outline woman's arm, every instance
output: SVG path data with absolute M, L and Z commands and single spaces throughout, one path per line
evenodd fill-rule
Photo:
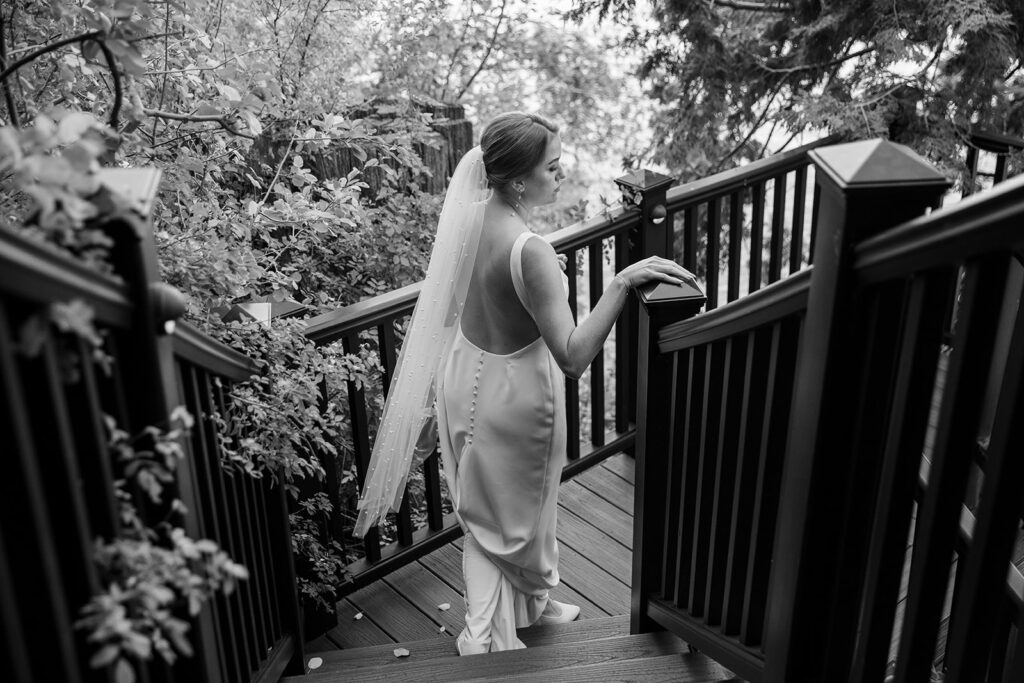
M 523 274 L 530 310 L 545 342 L 562 371 L 571 378 L 578 379 L 590 364 L 603 345 L 624 305 L 629 289 L 655 280 L 678 284 L 686 281 L 695 282 L 694 276 L 674 262 L 657 257 L 652 257 L 628 266 L 615 276 L 585 320 L 577 326 L 574 322 L 562 283 L 561 273 L 554 249 L 546 240 L 529 239 L 523 247 Z

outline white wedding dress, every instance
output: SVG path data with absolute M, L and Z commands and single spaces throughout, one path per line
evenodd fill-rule
M 558 585 L 558 547 L 555 533 L 558 485 L 566 457 L 564 377 L 541 337 L 511 354 L 496 354 L 476 347 L 459 328 L 437 390 L 437 424 L 444 469 L 459 522 L 466 534 L 463 567 L 466 584 L 466 626 L 456 642 L 462 655 L 525 647 L 514 630 L 537 622 L 548 601 L 548 590 Z M 510 258 L 511 279 L 521 302 L 528 306 L 522 273 L 522 247 L 529 238 L 538 236 L 526 231 L 514 243 Z

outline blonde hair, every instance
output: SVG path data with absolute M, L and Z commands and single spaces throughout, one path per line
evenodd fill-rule
M 489 185 L 497 191 L 505 192 L 512 181 L 529 173 L 541 162 L 550 136 L 558 132 L 558 126 L 540 115 L 517 112 L 506 112 L 495 117 L 483 131 L 480 144 Z

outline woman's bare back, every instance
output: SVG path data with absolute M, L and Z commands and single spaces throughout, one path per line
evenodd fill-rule
M 520 349 L 535 341 L 540 335 L 536 324 L 517 296 L 512 282 L 510 270 L 510 256 L 513 243 L 524 230 L 523 221 L 502 204 L 489 203 L 486 211 L 473 273 L 461 321 L 462 330 L 467 339 L 480 348 L 495 354 L 508 354 Z

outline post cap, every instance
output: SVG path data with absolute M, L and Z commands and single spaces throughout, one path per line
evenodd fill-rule
M 950 181 L 926 160 L 908 147 L 882 139 L 873 139 L 828 146 L 810 151 L 809 155 L 819 170 L 842 189 L 872 189 L 885 187 L 924 188 L 931 187 L 942 189 L 949 187 Z
M 622 192 L 624 204 L 639 205 L 644 193 L 669 187 L 676 179 L 647 169 L 639 169 L 615 179 L 616 183 Z

